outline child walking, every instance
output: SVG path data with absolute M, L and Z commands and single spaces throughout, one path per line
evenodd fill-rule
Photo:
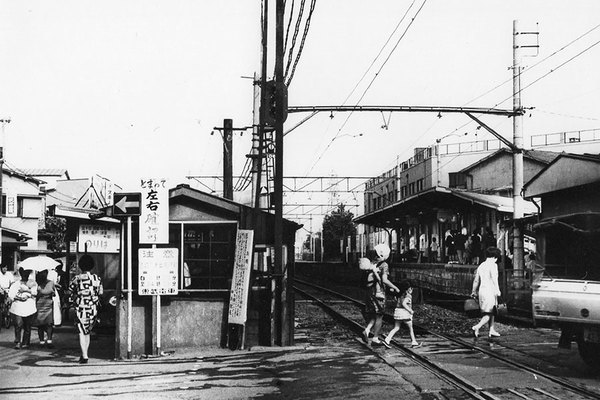
M 420 345 L 415 338 L 412 321 L 414 312 L 412 308 L 412 284 L 408 281 L 402 281 L 399 286 L 400 291 L 396 293 L 396 306 L 394 312 L 395 325 L 384 340 L 383 343 L 387 348 L 391 348 L 390 343 L 395 334 L 400 330 L 401 324 L 403 321 L 408 328 L 411 339 L 411 347 L 419 347 Z

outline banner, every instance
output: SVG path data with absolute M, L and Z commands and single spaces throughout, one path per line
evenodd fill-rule
M 251 266 L 253 249 L 253 230 L 237 230 L 234 265 L 233 272 L 230 295 L 230 299 L 228 319 L 228 323 L 233 324 L 245 324 L 247 317 L 248 298 L 249 290 Z

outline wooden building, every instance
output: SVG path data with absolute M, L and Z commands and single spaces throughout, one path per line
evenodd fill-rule
M 246 326 L 245 345 L 289 345 L 293 343 L 293 291 L 287 287 L 294 275 L 294 246 L 295 234 L 300 225 L 284 220 L 283 231 L 284 257 L 283 276 L 277 276 L 272 264 L 275 238 L 273 232 L 275 215 L 193 189 L 186 185 L 180 185 L 169 190 L 169 243 L 157 246 L 179 249 L 177 295 L 161 296 L 160 310 L 157 314 L 155 296 L 139 295 L 137 257 L 140 247 L 138 237 L 138 220 L 134 217 L 131 231 L 133 244 L 132 253 L 132 283 L 133 293 L 131 326 L 133 332 L 130 344 L 128 337 L 128 316 L 126 268 L 121 269 L 120 294 L 117 309 L 116 353 L 118 357 L 125 357 L 130 345 L 132 354 L 152 354 L 157 336 L 155 319 L 160 315 L 161 337 L 161 349 L 170 349 L 206 346 L 226 346 L 228 333 L 227 322 L 237 229 L 250 229 L 254 231 L 253 258 L 248 316 Z M 276 282 L 281 283 L 281 290 L 275 290 Z

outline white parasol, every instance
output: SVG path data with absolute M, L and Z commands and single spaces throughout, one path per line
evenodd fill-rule
M 30 257 L 18 263 L 18 266 L 23 268 L 26 270 L 40 271 L 53 269 L 61 263 L 47 256 L 43 255 L 36 256 Z

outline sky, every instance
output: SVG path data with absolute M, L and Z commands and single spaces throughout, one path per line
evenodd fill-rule
M 0 118 L 12 120 L 4 128 L 5 162 L 17 168 L 66 168 L 72 177 L 105 176 L 128 190 L 144 177 L 166 177 L 172 184 L 187 183 L 186 175 L 222 175 L 222 139 L 211 131 L 229 117 L 237 128 L 252 125 L 253 89 L 251 76 L 260 70 L 260 0 L 191 1 L 142 0 L 134 1 L 0 0 Z M 530 135 L 600 128 L 600 34 L 598 1 L 518 0 L 318 0 L 315 5 L 308 33 L 289 90 L 289 105 L 398 105 L 463 106 L 512 108 L 512 31 L 515 18 L 532 31 L 539 31 L 539 55 L 523 58 L 522 104 L 529 109 L 524 119 L 525 145 Z M 473 140 L 487 135 L 464 115 L 425 113 L 354 113 L 320 113 L 286 135 L 284 145 L 284 176 L 375 176 L 412 156 L 413 148 L 433 145 L 437 138 Z M 250 134 L 234 134 L 234 175 L 242 172 L 250 146 Z M 513 136 L 510 118 L 484 115 L 482 120 L 509 139 Z M 308 115 L 290 114 L 285 126 L 288 130 Z M 269 47 L 269 76 L 273 75 L 273 46 Z M 304 22 L 294 49 L 298 50 Z

